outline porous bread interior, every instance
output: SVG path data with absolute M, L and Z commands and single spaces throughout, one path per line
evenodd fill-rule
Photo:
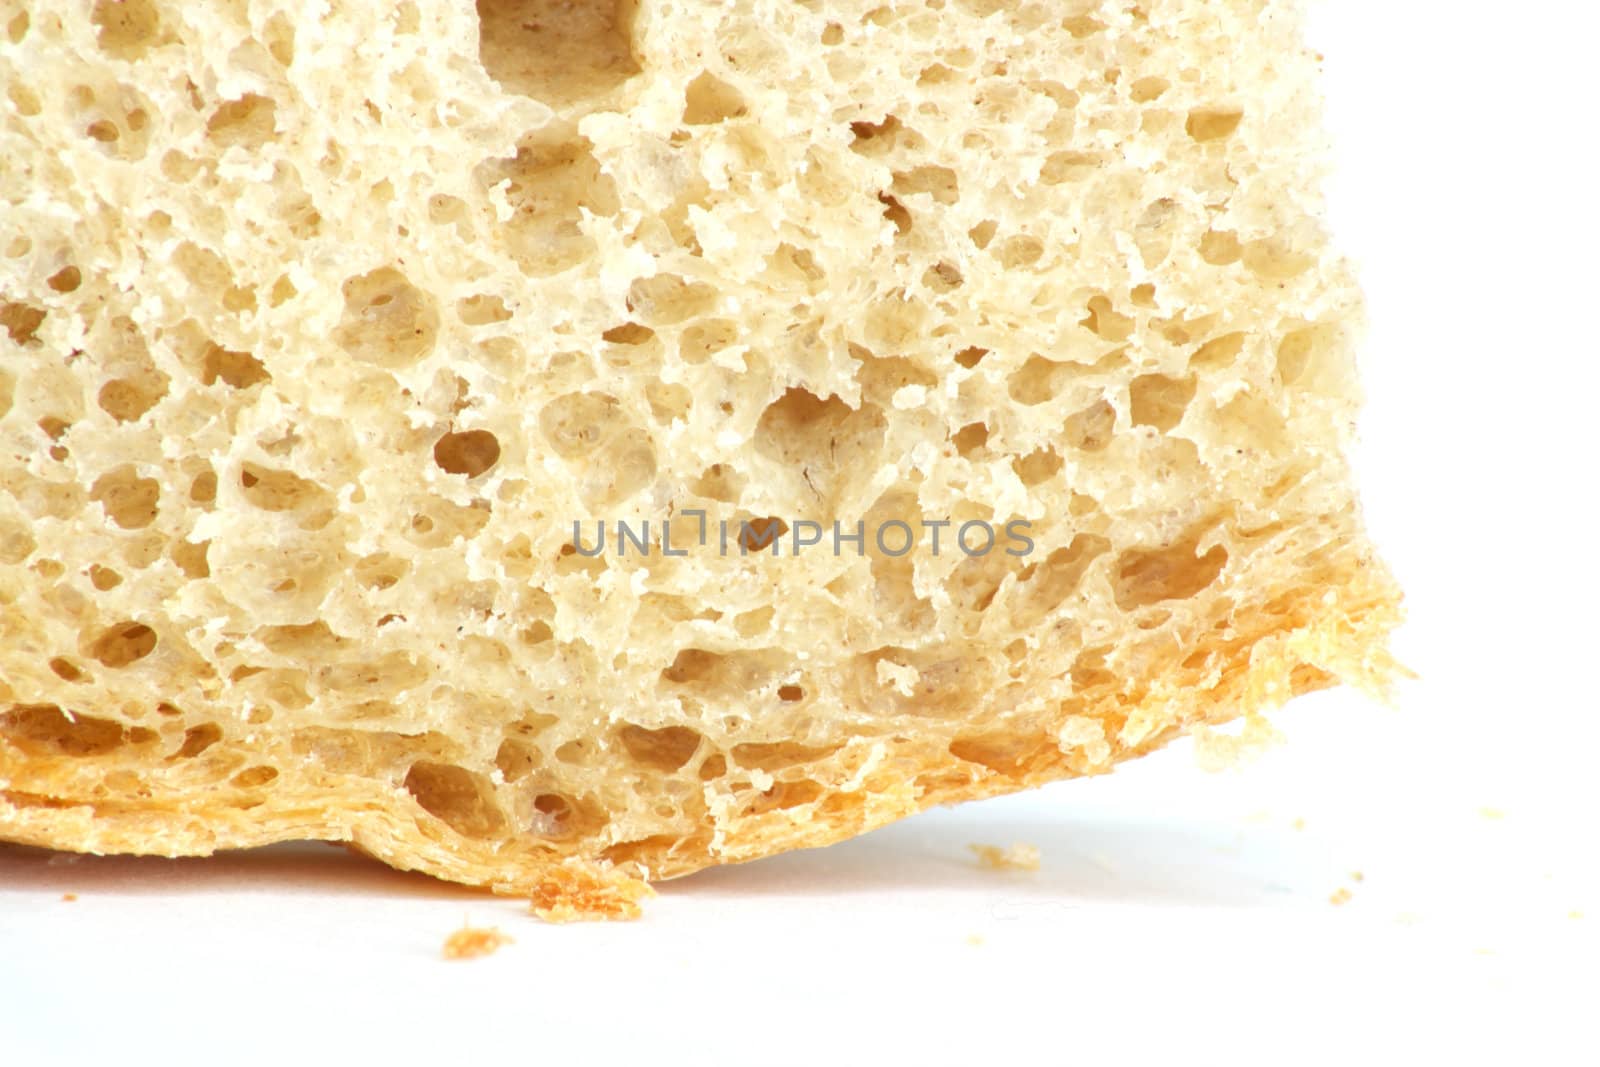
M 5 0 L 0 11 L 0 838 L 85 850 L 180 854 L 308 836 L 349 841 L 397 865 L 538 897 L 549 915 L 627 912 L 640 881 L 838 839 L 927 806 L 1087 773 L 1338 678 L 1381 685 L 1399 597 L 1362 533 L 1344 456 L 1358 397 L 1351 350 L 1360 296 L 1319 222 L 1315 60 L 1299 39 L 1299 5 L 1261 0 L 941 0 L 888 4 L 850 0 L 404 0 L 397 4 Z M 1029 520 L 1033 555 L 866 551 L 588 558 L 572 550 L 573 522 L 660 520 L 695 508 L 726 521 Z

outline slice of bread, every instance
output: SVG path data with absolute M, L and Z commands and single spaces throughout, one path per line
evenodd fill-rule
M 120 0 L 7 0 L 0 39 L 0 839 L 74 850 L 180 855 L 294 839 L 344 840 L 394 865 L 532 897 L 547 916 L 631 913 L 648 880 L 842 839 L 927 807 L 1086 774 L 1338 680 L 1382 688 L 1399 593 L 1364 536 L 1344 455 L 1358 398 L 1352 351 L 1360 295 L 1319 223 L 1316 58 L 1303 47 L 1297 3 L 1196 0 L 681 0 L 405 0 L 392 4 Z

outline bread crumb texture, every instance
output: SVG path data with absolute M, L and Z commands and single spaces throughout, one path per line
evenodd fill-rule
M 969 845 L 969 849 L 976 855 L 980 866 L 996 870 L 1012 870 L 1037 871 L 1040 867 L 1040 853 L 1037 847 L 1029 844 L 1019 843 L 1007 848 L 992 845 L 980 844 Z
M 343 840 L 396 866 L 529 897 L 548 918 L 634 915 L 648 880 L 845 838 L 927 807 L 1086 774 L 1339 680 L 1382 688 L 1399 595 L 1364 537 L 1344 456 L 1358 398 L 1352 351 L 1361 298 L 1321 224 L 1315 67 L 1296 2 L 1181 0 L 407 0 L 385 5 L 269 0 L 0 0 L 0 839 L 78 850 L 183 855 L 291 839 Z M 692 511 L 769 530 L 951 520 L 944 551 L 843 550 L 585 554 L 572 524 L 659 522 Z M 956 525 L 1030 522 L 1031 554 L 951 551 Z
M 479 928 L 465 925 L 447 937 L 442 947 L 442 955 L 447 960 L 457 960 L 477 958 L 493 954 L 501 947 L 512 942 L 511 938 L 496 928 Z

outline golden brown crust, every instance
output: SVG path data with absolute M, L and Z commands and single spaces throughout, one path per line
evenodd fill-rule
M 879 776 L 833 798 L 826 815 L 798 825 L 790 821 L 755 819 L 692 852 L 671 841 L 615 867 L 594 867 L 532 851 L 519 854 L 453 839 L 442 846 L 389 808 L 391 799 L 376 791 L 364 798 L 337 791 L 318 796 L 314 813 L 300 801 L 285 807 L 273 798 L 245 809 L 196 806 L 192 796 L 91 801 L 84 794 L 103 790 L 101 776 L 68 763 L 0 759 L 0 780 L 33 787 L 0 791 L 0 827 L 6 840 L 85 852 L 185 856 L 300 839 L 342 840 L 395 867 L 531 898 L 533 913 L 550 921 L 635 918 L 649 890 L 644 878 L 674 878 L 714 864 L 744 862 L 782 851 L 830 845 L 927 808 L 1010 793 L 1057 779 L 1108 772 L 1118 762 L 1145 754 L 1186 729 L 1261 713 L 1295 696 L 1344 681 L 1384 698 L 1391 680 L 1404 671 L 1379 648 L 1400 617 L 1395 589 L 1383 571 L 1365 559 L 1343 581 L 1353 587 L 1350 602 L 1331 614 L 1321 590 L 1314 590 L 1272 630 L 1233 638 L 1222 645 L 1231 651 L 1206 689 L 1182 677 L 1154 684 L 1138 703 L 1107 696 L 1105 706 L 1065 708 L 1041 730 L 1012 737 L 1018 757 L 1011 767 L 992 767 L 948 757 L 909 769 L 888 762 Z M 1124 731 L 1100 754 L 1059 744 L 1060 724 L 1070 717 L 1124 722 Z

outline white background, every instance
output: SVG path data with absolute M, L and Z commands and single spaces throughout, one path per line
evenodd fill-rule
M 1422 675 L 1389 711 L 1342 691 L 1299 700 L 1275 719 L 1289 742 L 1236 773 L 1205 775 L 1181 745 L 1102 778 L 925 815 L 843 845 L 667 883 L 639 923 L 551 927 L 525 916 L 523 906 L 392 871 L 319 844 L 200 861 L 82 858 L 0 847 L 0 1063 L 187 1062 L 447 1057 L 439 1062 L 931 1063 L 1084 1062 L 1435 1062 L 1600 1063 L 1593 1013 L 1600 993 L 1600 874 L 1595 847 L 1597 735 L 1595 473 L 1600 351 L 1594 8 L 1584 2 L 1445 3 L 1440 0 L 1319 0 L 1313 16 L 1340 169 L 1328 189 L 1339 243 L 1360 262 L 1373 327 L 1362 357 L 1369 394 L 1358 461 L 1372 530 L 1408 592 L 1410 619 L 1395 648 Z M 439 945 L 464 920 L 499 927 L 516 941 L 486 960 L 444 963 Z M 1036 844 L 1044 860 L 1038 873 L 980 870 L 967 844 Z

